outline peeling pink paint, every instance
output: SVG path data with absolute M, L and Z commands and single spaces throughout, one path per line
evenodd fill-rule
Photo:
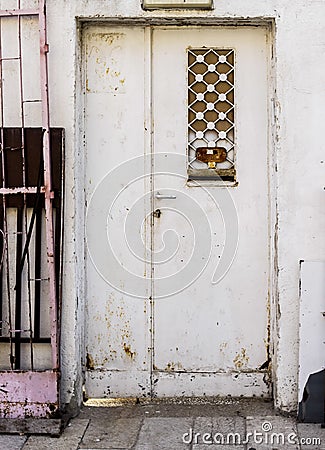
M 7 371 L 5 372 L 0 372 L 0 417 L 5 418 L 47 417 L 49 417 L 57 411 L 59 406 L 58 383 L 58 373 L 53 371 L 37 372 L 25 371 L 27 372 L 19 372 Z

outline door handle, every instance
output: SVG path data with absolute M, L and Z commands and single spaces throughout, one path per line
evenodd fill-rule
M 160 194 L 158 191 L 155 195 L 155 198 L 158 199 L 176 199 L 176 196 L 174 195 L 168 195 Z

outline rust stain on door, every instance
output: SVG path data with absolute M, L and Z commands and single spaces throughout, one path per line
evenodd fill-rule
M 233 361 L 236 368 L 237 369 L 239 370 L 243 368 L 247 365 L 249 361 L 249 357 L 247 355 L 246 350 L 245 348 L 241 348 L 241 352 L 237 353 Z
M 123 348 L 125 353 L 127 356 L 128 357 L 132 360 L 134 360 L 136 353 L 135 351 L 132 351 L 131 346 L 127 344 L 124 342 L 123 344 Z
M 90 33 L 88 37 L 86 48 L 86 60 L 87 70 L 86 91 L 89 93 L 100 93 L 121 94 L 125 93 L 125 76 L 121 75 L 126 71 L 123 70 L 124 62 L 123 42 L 126 36 L 122 33 Z

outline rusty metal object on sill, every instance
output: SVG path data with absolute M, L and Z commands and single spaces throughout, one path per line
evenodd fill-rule
M 227 153 L 225 148 L 218 147 L 212 148 L 214 147 L 199 147 L 196 151 L 196 159 L 203 162 L 207 163 L 209 168 L 215 168 L 217 163 L 221 163 L 225 161 L 227 156 Z

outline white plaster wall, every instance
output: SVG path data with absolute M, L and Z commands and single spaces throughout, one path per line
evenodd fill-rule
M 322 133 L 325 121 L 325 3 L 321 0 L 272 1 L 260 0 L 215 0 L 215 9 L 211 11 L 156 11 L 144 12 L 140 6 L 140 0 L 50 0 L 47 7 L 48 27 L 51 115 L 51 125 L 65 127 L 66 133 L 65 245 L 63 301 L 62 346 L 62 403 L 81 402 L 83 342 L 83 221 L 84 205 L 83 188 L 82 105 L 80 91 L 78 18 L 95 20 L 115 17 L 121 20 L 126 17 L 209 17 L 217 20 L 236 19 L 274 18 L 276 26 L 274 46 L 275 64 L 274 68 L 276 95 L 274 112 L 276 116 L 274 141 L 275 159 L 277 167 L 276 176 L 278 187 L 277 211 L 278 243 L 278 283 L 273 310 L 277 320 L 273 331 L 275 387 L 275 404 L 285 410 L 295 410 L 297 398 L 299 295 L 299 259 L 324 259 L 325 249 L 324 229 L 325 221 L 323 181 L 321 177 L 324 173 L 324 147 Z M 274 188 L 271 195 L 275 198 Z

